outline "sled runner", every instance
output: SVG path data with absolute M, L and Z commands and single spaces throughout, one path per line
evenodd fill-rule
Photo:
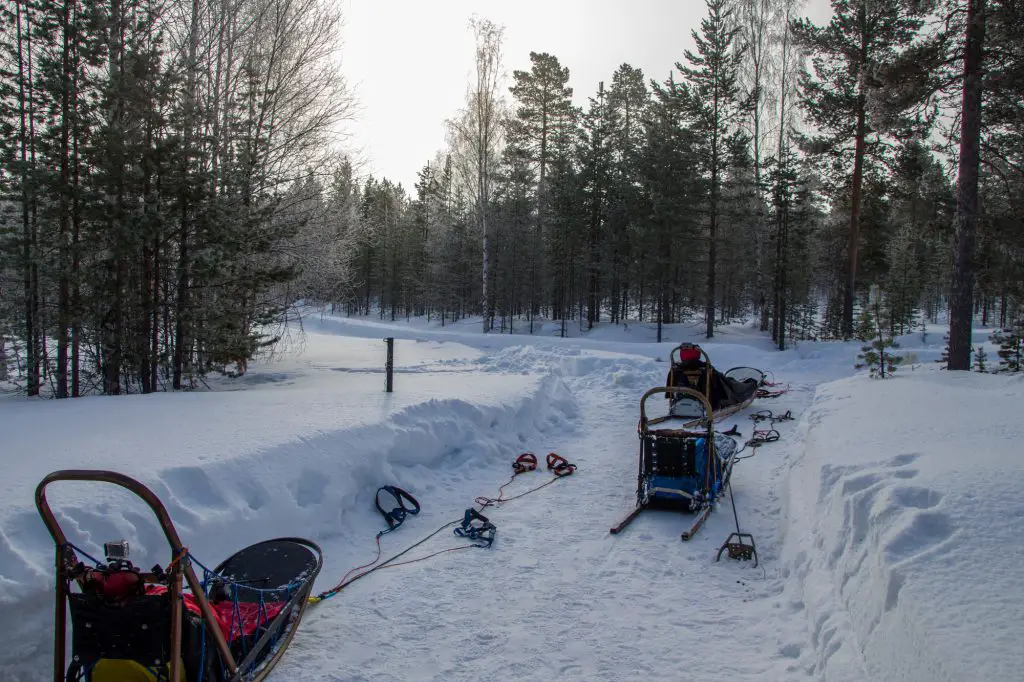
M 616 526 L 609 529 L 612 534 L 618 534 L 643 511 L 650 508 L 669 508 L 696 515 L 690 528 L 681 534 L 683 540 L 690 540 L 700 528 L 727 485 L 732 471 L 737 443 L 731 436 L 714 432 L 714 411 L 711 403 L 704 394 L 691 388 L 677 387 L 657 387 L 647 391 L 641 399 L 638 432 L 640 440 L 636 508 Z M 647 399 L 660 394 L 673 397 L 683 416 L 671 413 L 661 417 L 649 417 L 646 410 Z
M 683 343 L 670 352 L 670 367 L 665 386 L 672 388 L 688 388 L 700 393 L 706 398 L 714 412 L 714 420 L 720 420 L 750 405 L 757 395 L 758 388 L 766 381 L 764 373 L 753 367 L 734 367 L 721 374 L 714 368 L 706 352 L 697 344 Z M 698 417 L 699 405 L 694 405 L 692 400 L 674 394 L 668 396 L 671 415 L 682 417 Z
M 308 596 L 323 562 L 319 546 L 301 538 L 279 538 L 256 543 L 237 552 L 211 570 L 196 561 L 182 542 L 164 506 L 149 488 L 122 473 L 94 470 L 63 470 L 49 474 L 36 488 L 36 506 L 55 543 L 56 590 L 53 682 L 258 682 L 265 679 L 290 644 L 308 601 Z M 46 487 L 55 481 L 87 481 L 112 483 L 133 492 L 153 510 L 170 546 L 171 560 L 165 568 L 157 564 L 147 573 L 131 564 L 127 541 L 104 543 L 105 562 L 97 560 L 69 542 L 46 501 Z M 70 611 L 72 636 L 70 665 L 64 666 L 68 606 Z M 192 564 L 203 569 L 200 581 Z

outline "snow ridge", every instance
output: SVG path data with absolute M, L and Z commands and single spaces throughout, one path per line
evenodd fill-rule
M 352 538 L 353 554 L 327 556 L 318 586 L 333 581 L 339 569 L 362 557 L 357 551 L 366 551 L 366 529 L 380 525 L 372 498 L 379 485 L 394 484 L 414 492 L 428 510 L 435 496 L 443 498 L 458 494 L 469 506 L 474 496 L 505 476 L 510 454 L 556 428 L 561 435 L 580 411 L 572 393 L 561 379 L 549 375 L 537 382 L 531 393 L 500 405 L 481 405 L 461 400 L 434 399 L 408 407 L 382 423 L 301 435 L 296 440 L 255 453 L 198 466 L 155 465 L 151 475 L 138 477 L 162 499 L 184 541 L 195 556 L 210 567 L 243 546 L 271 537 L 296 535 L 316 540 Z M 7 645 L 0 653 L 0 670 L 22 682 L 48 679 L 51 638 L 44 632 L 52 627 L 52 541 L 35 511 L 26 509 L 6 520 L 0 535 L 0 622 L 5 623 Z M 48 492 L 49 500 L 70 541 L 96 557 L 102 555 L 102 542 L 123 537 L 130 542 L 134 563 L 144 568 L 168 561 L 166 543 L 155 519 L 140 501 L 113 485 L 57 483 Z M 436 513 L 459 517 L 463 509 L 444 509 Z M 17 529 L 18 544 L 11 541 Z
M 790 605 L 796 610 L 805 610 L 809 621 L 811 649 L 803 654 L 806 673 L 826 682 L 870 679 L 930 682 L 963 679 L 937 647 L 931 631 L 923 630 L 915 602 L 901 603 L 901 592 L 913 564 L 940 551 L 956 533 L 955 523 L 945 509 L 941 492 L 917 481 L 919 452 L 887 454 L 884 448 L 849 459 L 829 441 L 837 432 L 844 395 L 827 384 L 820 387 L 800 426 L 804 441 L 802 455 L 790 463 L 788 523 L 783 554 Z M 853 461 L 849 464 L 827 463 L 837 461 Z

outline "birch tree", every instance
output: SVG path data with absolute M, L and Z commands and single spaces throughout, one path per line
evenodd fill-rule
M 484 333 L 492 328 L 494 313 L 494 301 L 489 289 L 491 254 L 489 246 L 489 213 L 491 209 L 493 182 L 500 159 L 502 136 L 503 97 L 499 96 L 503 77 L 501 62 L 502 56 L 501 46 L 504 28 L 488 20 L 475 17 L 469 22 L 475 38 L 474 79 L 468 90 L 466 107 L 459 117 L 449 122 L 459 155 L 458 169 L 474 203 L 477 228 L 482 240 L 481 307 Z

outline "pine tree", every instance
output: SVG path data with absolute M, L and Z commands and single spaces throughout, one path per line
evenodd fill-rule
M 705 302 L 706 337 L 713 338 L 716 318 L 717 271 L 719 232 L 723 219 L 723 187 L 731 167 L 729 150 L 744 141 L 747 135 L 737 127 L 744 112 L 740 102 L 739 67 L 745 53 L 735 45 L 740 28 L 733 20 L 734 8 L 728 0 L 706 0 L 707 14 L 701 21 L 701 32 L 690 31 L 697 48 L 696 53 L 686 50 L 684 54 L 688 65 L 677 63 L 676 67 L 684 81 L 676 88 L 666 89 L 656 86 L 656 95 L 664 100 L 676 100 L 700 146 L 700 169 L 707 179 L 703 202 L 708 218 L 708 243 Z
M 998 372 L 1016 373 L 1024 370 L 1024 319 L 1020 319 L 1008 327 L 992 334 L 989 339 L 1000 346 L 998 353 L 1000 360 Z
M 536 226 L 531 246 L 529 279 L 532 283 L 529 306 L 530 332 L 533 333 L 533 319 L 538 313 L 543 294 L 541 259 L 543 246 L 547 237 L 545 232 L 547 220 L 549 198 L 548 173 L 555 151 L 554 139 L 560 126 L 573 115 L 572 97 L 573 89 L 568 86 L 569 69 L 561 66 L 556 56 L 547 53 L 530 52 L 531 71 L 513 71 L 514 84 L 509 88 L 516 102 L 514 114 L 508 121 L 506 139 L 516 154 L 529 161 L 536 170 Z
M 978 346 L 975 351 L 974 366 L 975 371 L 982 373 L 987 372 L 987 354 L 983 346 Z
M 642 221 L 641 169 L 645 135 L 644 120 L 650 104 L 650 97 L 642 70 L 623 63 L 614 73 L 608 95 L 608 103 L 615 128 L 611 138 L 611 145 L 614 164 L 612 184 L 608 198 L 605 258 L 610 270 L 610 309 L 613 324 L 627 318 L 630 310 L 631 285 L 636 283 L 636 255 L 641 247 L 636 238 Z
M 903 363 L 904 357 L 891 353 L 887 349 L 899 348 L 899 344 L 895 342 L 891 331 L 890 312 L 887 305 L 883 305 L 883 295 L 874 286 L 869 304 L 873 309 L 871 317 L 873 322 L 873 336 L 870 342 L 862 346 L 861 353 L 857 356 L 862 362 L 856 364 L 855 369 L 868 368 L 871 377 L 883 379 L 892 375 L 897 367 Z
M 979 220 L 978 192 L 981 158 L 981 135 L 982 119 L 984 43 L 986 23 L 986 0 L 968 0 L 965 33 L 963 67 L 964 79 L 961 115 L 960 147 L 958 160 L 955 252 L 955 267 L 950 308 L 950 350 L 948 368 L 952 370 L 968 370 L 973 307 L 974 266 L 973 262 L 977 227 Z
M 599 84 L 597 98 L 590 98 L 590 107 L 582 119 L 584 140 L 582 151 L 582 190 L 586 195 L 587 214 L 586 271 L 587 329 L 591 329 L 600 320 L 601 302 L 601 255 L 605 250 L 602 245 L 607 239 L 606 228 L 610 197 L 613 190 L 613 137 L 618 125 L 616 110 L 611 103 L 602 80 Z
M 652 319 L 657 322 L 657 339 L 661 342 L 662 324 L 670 320 L 672 293 L 680 260 L 685 258 L 688 267 L 696 266 L 698 261 L 692 250 L 702 227 L 702 218 L 692 208 L 704 202 L 706 188 L 693 172 L 700 156 L 700 142 L 693 130 L 686 125 L 678 102 L 680 85 L 671 77 L 663 85 L 654 85 L 656 99 L 651 103 L 645 123 L 645 146 L 642 152 L 640 179 L 641 201 L 639 213 L 643 218 L 636 236 L 639 243 L 637 268 L 639 315 L 643 317 L 645 298 L 649 299 Z M 696 298 L 697 281 L 687 282 L 693 287 L 690 298 Z
M 810 123 L 822 132 L 808 141 L 807 147 L 829 161 L 847 158 L 848 145 L 853 144 L 853 167 L 841 191 L 849 193 L 850 210 L 843 297 L 842 328 L 845 338 L 852 336 L 858 267 L 865 167 L 871 156 L 877 155 L 879 146 L 870 133 L 885 133 L 872 119 L 868 101 L 874 84 L 871 74 L 893 60 L 914 38 L 922 22 L 907 10 L 914 9 L 910 4 L 901 2 L 873 2 L 869 0 L 832 0 L 833 16 L 829 26 L 820 27 L 805 19 L 794 20 L 793 29 L 797 42 L 810 53 L 814 75 L 806 71 L 801 78 L 802 104 Z

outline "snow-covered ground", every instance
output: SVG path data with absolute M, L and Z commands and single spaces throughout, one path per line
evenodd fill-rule
M 111 468 L 137 477 L 160 494 L 193 554 L 213 563 L 253 541 L 280 535 L 302 535 L 322 544 L 326 560 L 315 590 L 328 589 L 349 569 L 374 558 L 374 536 L 384 525 L 372 502 L 379 485 L 396 484 L 417 496 L 424 510 L 382 541 L 386 558 L 460 516 L 477 496 L 495 497 L 519 452 L 536 452 L 543 467 L 515 479 L 507 497 L 549 480 L 543 456 L 556 451 L 578 466 L 577 473 L 523 498 L 484 511 L 499 528 L 495 545 L 376 572 L 310 609 L 272 680 L 613 680 L 727 678 L 751 680 L 1005 680 L 1019 675 L 1024 545 L 1015 533 L 1024 512 L 1017 404 L 1024 394 L 1021 378 L 946 373 L 937 368 L 943 330 L 902 338 L 903 349 L 920 360 L 883 383 L 853 372 L 857 345 L 807 343 L 782 353 L 749 327 L 729 326 L 703 345 L 719 369 L 743 364 L 769 370 L 788 393 L 729 418 L 749 438 L 753 410 L 792 411 L 797 420 L 776 425 L 783 437 L 737 465 L 734 484 L 741 525 L 757 539 L 761 566 L 714 558 L 733 525 L 731 508 L 720 508 L 689 544 L 678 539 L 686 519 L 670 512 L 647 512 L 617 537 L 607 529 L 634 505 L 638 403 L 643 390 L 664 383 L 669 349 L 681 340 L 702 341 L 698 325 L 671 325 L 658 345 L 651 325 L 606 326 L 562 340 L 551 323 L 534 334 L 479 334 L 479 319 L 446 326 L 314 315 L 304 319 L 307 342 L 302 352 L 193 393 L 41 402 L 8 399 L 0 403 L 3 473 L 0 490 L 0 680 L 29 681 L 49 679 L 52 544 L 33 506 L 33 491 L 43 475 L 58 468 Z M 167 550 L 143 505 L 111 485 L 58 483 L 48 494 L 73 542 L 98 553 L 103 541 L 125 537 L 142 566 L 168 562 Z M 383 393 L 384 336 L 395 336 L 395 393 Z M 443 532 L 409 555 L 414 558 L 466 542 Z

